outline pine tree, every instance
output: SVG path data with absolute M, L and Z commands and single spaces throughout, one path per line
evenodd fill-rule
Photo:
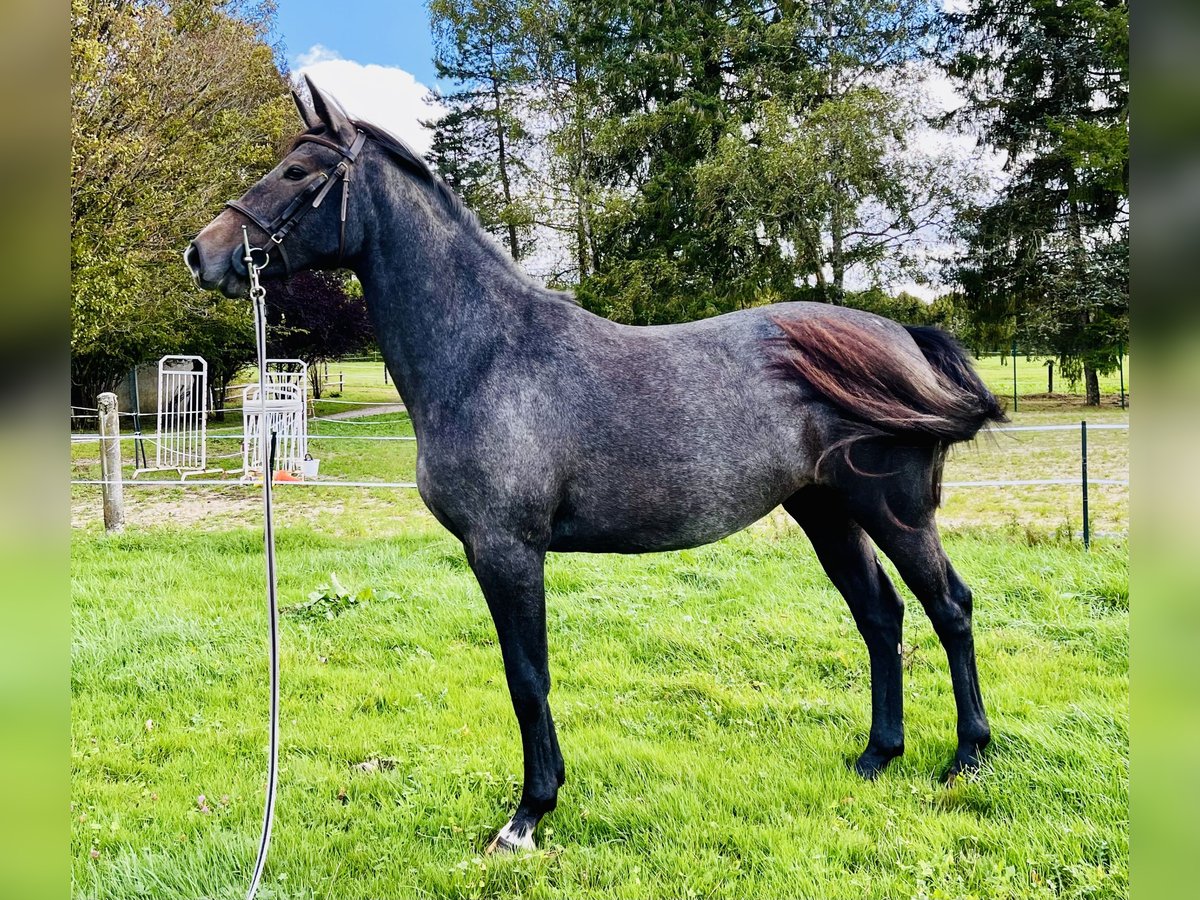
M 1087 404 L 1099 404 L 1098 373 L 1114 370 L 1128 338 L 1128 12 L 1125 0 L 978 0 L 968 12 L 949 15 L 953 52 L 947 58 L 947 69 L 969 99 L 959 115 L 977 126 L 983 140 L 1007 153 L 1010 179 L 992 202 L 976 209 L 962 222 L 968 253 L 957 272 L 975 316 L 984 321 L 1012 320 L 1017 340 L 1030 350 L 1055 353 L 1066 377 L 1084 377 Z
M 434 124 L 434 140 L 430 158 L 440 173 L 478 214 L 483 225 L 502 239 L 515 260 L 520 260 L 530 248 L 534 214 L 523 187 L 531 168 L 527 159 L 531 145 L 523 116 L 531 78 L 527 61 L 528 0 L 431 0 L 429 8 L 435 47 L 434 61 L 439 79 L 454 81 L 457 89 L 436 98 L 449 112 Z

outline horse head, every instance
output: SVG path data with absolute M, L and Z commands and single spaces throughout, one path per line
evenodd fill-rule
M 362 228 L 351 213 L 351 180 L 368 136 L 354 124 L 336 102 L 305 77 L 314 104 L 310 107 L 294 90 L 292 94 L 307 130 L 295 139 L 290 150 L 276 166 L 202 229 L 184 252 L 184 260 L 199 287 L 219 290 L 228 296 L 243 296 L 248 288 L 248 271 L 244 258 L 243 227 L 252 246 L 264 249 L 269 257 L 263 275 L 285 276 L 306 269 L 337 267 L 354 255 L 362 241 Z

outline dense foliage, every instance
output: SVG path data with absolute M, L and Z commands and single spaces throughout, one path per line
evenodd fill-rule
M 950 249 L 949 282 L 958 287 L 929 308 L 908 308 L 912 320 L 942 322 L 975 347 L 1019 344 L 1056 355 L 1067 377 L 1084 375 L 1093 401 L 1097 372 L 1111 368 L 1127 333 L 1127 12 L 1119 0 L 981 0 L 959 13 L 927 0 L 836 0 L 763 4 L 748 0 L 434 0 L 430 5 L 440 75 L 455 86 L 441 98 L 449 113 L 435 125 L 434 163 L 533 273 L 574 287 L 585 306 L 635 324 L 680 321 L 774 300 L 805 298 L 878 307 L 906 305 L 879 301 L 884 285 L 934 276 Z M 940 65 L 967 100 L 954 117 L 986 148 L 1007 154 L 1007 174 L 997 194 L 977 165 L 949 154 L 931 130 L 936 113 L 922 95 L 934 65 Z
M 268 289 L 268 319 L 270 348 L 273 357 L 303 360 L 308 366 L 310 383 L 315 397 L 321 397 L 320 364 L 363 351 L 372 344 L 373 332 L 359 284 L 336 272 L 311 271 L 299 273 L 286 281 L 272 283 Z
M 946 67 L 969 100 L 960 112 L 987 142 L 1007 152 L 1010 178 L 993 200 L 970 211 L 959 223 L 967 250 L 956 271 L 975 321 L 1008 328 L 1021 346 L 1055 354 L 1068 378 L 1084 377 L 1088 403 L 1099 403 L 1098 373 L 1114 370 L 1128 338 L 1128 213 L 1129 161 L 1128 100 L 1128 10 L 1125 0 L 977 0 L 967 12 L 950 15 L 952 48 Z
M 1124 0 L 983 0 L 947 13 L 936 0 L 783 0 L 429 0 L 445 116 L 436 122 L 431 161 L 517 259 L 538 277 L 573 288 L 586 307 L 624 322 L 676 322 L 776 300 L 811 299 L 860 306 L 912 321 L 941 323 L 976 349 L 1009 344 L 1054 355 L 1068 379 L 1082 378 L 1094 403 L 1099 373 L 1111 370 L 1128 338 L 1128 13 Z M 271 39 L 275 0 L 72 0 L 72 401 L 86 406 L 136 365 L 170 351 L 204 354 L 217 388 L 253 356 L 247 304 L 196 290 L 178 261 L 179 251 L 220 205 L 269 168 L 295 121 Z M 1008 159 L 1002 183 L 985 187 L 979 172 L 940 149 L 923 93 L 933 66 L 940 65 L 967 102 L 940 126 L 959 125 Z M 923 281 L 941 271 L 954 288 L 931 305 L 891 291 L 889 284 Z M 328 358 L 343 339 L 358 346 L 361 323 L 355 312 L 337 337 L 326 326 L 293 330 L 331 339 L 325 349 L 305 348 L 306 359 Z
M 72 391 L 79 405 L 93 405 L 97 392 L 110 388 L 133 367 L 167 352 L 199 353 L 207 358 L 216 394 L 238 367 L 254 357 L 248 304 L 196 289 L 180 261 L 181 250 L 229 196 L 235 196 L 274 164 L 283 135 L 294 130 L 295 119 L 285 80 L 277 68 L 269 38 L 274 5 L 269 2 L 72 0 Z
M 849 268 L 882 276 L 922 274 L 913 248 L 923 229 L 946 220 L 973 185 L 972 177 L 947 178 L 948 162 L 911 141 L 921 120 L 914 94 L 923 52 L 941 25 L 935 6 L 926 0 L 833 0 L 819 5 L 788 3 L 766 6 L 750 0 L 639 0 L 438 0 L 430 5 L 441 73 L 463 87 L 441 98 L 450 111 L 436 126 L 435 163 L 470 198 L 501 187 L 508 202 L 480 204 L 482 219 L 549 275 L 577 287 L 582 302 L 613 318 L 642 323 L 678 321 L 754 304 L 803 296 L 842 302 Z M 476 65 L 451 67 L 442 61 L 470 56 Z

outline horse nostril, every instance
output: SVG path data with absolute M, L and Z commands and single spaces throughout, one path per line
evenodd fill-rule
M 201 267 L 200 252 L 193 241 L 187 247 L 183 255 L 184 261 L 195 282 L 199 284 L 201 272 Z

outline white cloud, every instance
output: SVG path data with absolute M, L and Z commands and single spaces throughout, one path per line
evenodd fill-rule
M 299 69 L 307 68 L 323 62 L 343 59 L 339 53 L 318 43 L 309 48 L 309 50 L 297 55 L 293 61 L 294 66 Z
M 402 68 L 360 63 L 344 59 L 335 51 L 318 44 L 296 57 L 296 78 L 306 74 L 324 91 L 332 95 L 352 117 L 371 122 L 397 135 L 419 153 L 428 153 L 432 138 L 432 132 L 420 124 L 421 120 L 435 119 L 444 111 L 441 106 L 427 101 L 430 89 Z

